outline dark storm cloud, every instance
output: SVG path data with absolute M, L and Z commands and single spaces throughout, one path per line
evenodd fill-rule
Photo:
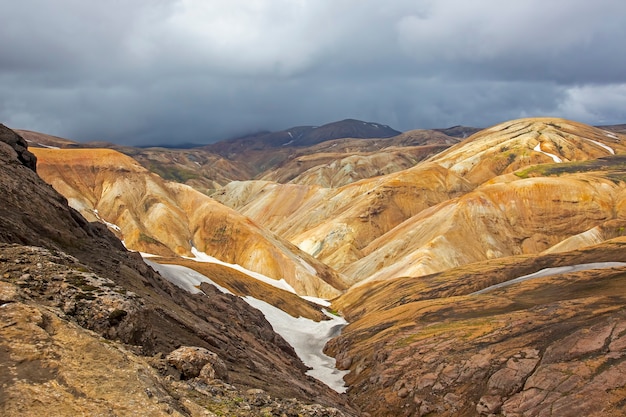
M 262 129 L 278 129 L 305 124 L 320 124 L 349 117 L 381 122 L 402 130 L 448 126 L 458 124 L 485 126 L 512 118 L 540 115 L 560 116 L 595 124 L 626 122 L 626 57 L 622 45 L 626 35 L 626 4 L 620 0 L 527 0 L 523 1 L 399 0 L 391 2 L 344 0 L 203 0 L 146 0 L 98 2 L 83 0 L 23 0 L 19 2 L 4 0 L 0 24 L 0 121 L 12 127 L 43 131 L 79 140 L 106 140 L 131 144 L 190 142 L 203 143 Z

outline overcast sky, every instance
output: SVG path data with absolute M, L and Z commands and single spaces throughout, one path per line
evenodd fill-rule
M 483 127 L 514 118 L 543 115 L 558 116 L 593 124 L 626 123 L 626 1 L 620 0 L 135 0 L 0 0 L 0 122 L 12 127 L 34 130 L 82 141 L 105 140 L 125 144 L 206 143 L 262 129 L 277 130 L 299 125 L 318 125 L 351 117 L 386 124 L 399 130 L 465 125 Z

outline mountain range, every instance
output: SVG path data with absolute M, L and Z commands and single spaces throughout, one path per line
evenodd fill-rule
M 100 347 L 102 336 L 117 347 L 160 399 L 180 415 L 249 415 L 232 404 L 216 409 L 217 392 L 230 382 L 252 415 L 263 415 L 250 393 L 261 391 L 275 397 L 276 410 L 289 398 L 319 403 L 320 414 L 301 415 L 442 416 L 504 415 L 509 416 L 624 416 L 626 392 L 626 301 L 623 289 L 626 276 L 626 144 L 623 125 L 596 127 L 558 118 L 531 118 L 509 121 L 484 129 L 461 127 L 400 133 L 380 124 L 352 120 L 244 137 L 192 149 L 138 148 L 78 143 L 29 131 L 16 132 L 3 128 L 2 224 L 3 305 L 15 309 L 21 337 L 29 331 L 28 323 L 70 329 Z M 243 300 L 260 300 L 292 316 L 323 323 L 328 318 L 321 310 L 319 298 L 331 300 L 327 309 L 346 318 L 347 326 L 329 333 L 325 351 L 345 374 L 346 394 L 339 394 L 307 375 L 297 352 Z M 24 385 L 3 381 L 10 394 L 0 397 L 4 413 L 23 408 L 36 415 L 21 399 L 50 383 L 62 394 L 68 410 L 76 410 L 82 398 L 96 398 L 103 408 L 122 407 L 91 389 L 80 398 L 66 381 L 70 371 L 52 357 L 57 354 L 75 358 L 53 339 L 41 355 L 21 356 L 17 343 L 3 344 L 11 375 L 24 375 Z M 207 349 L 214 353 L 212 386 L 221 388 L 206 391 L 207 378 L 186 375 L 168 359 L 181 346 Z M 157 256 L 150 263 L 185 266 L 203 277 L 185 292 L 178 277 L 162 277 L 128 249 Z M 129 382 L 130 375 L 115 376 Z

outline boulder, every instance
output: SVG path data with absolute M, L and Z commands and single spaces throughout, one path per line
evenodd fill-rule
M 204 348 L 184 346 L 177 349 L 170 353 L 166 359 L 168 363 L 176 368 L 180 372 L 183 379 L 188 379 L 198 377 L 207 380 L 219 379 L 226 380 L 228 375 L 226 366 L 222 360 L 214 353 Z

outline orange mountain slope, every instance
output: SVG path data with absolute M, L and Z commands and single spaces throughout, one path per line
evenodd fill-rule
M 576 177 L 534 178 L 541 173 L 525 171 L 539 164 L 557 164 L 563 168 L 604 157 L 608 166 L 620 166 L 619 157 L 614 154 L 626 151 L 621 135 L 578 123 L 554 118 L 513 120 L 487 129 L 411 168 L 391 174 L 363 180 L 334 189 L 260 183 L 240 182 L 229 184 L 214 197 L 274 231 L 329 265 L 346 274 L 352 284 L 376 275 L 377 279 L 404 275 L 425 274 L 469 262 L 519 253 L 538 253 L 608 221 L 622 218 L 623 186 L 613 178 L 581 173 Z M 296 190 L 297 197 L 290 199 Z
M 164 255 L 176 255 L 192 256 L 193 248 L 226 262 L 236 264 L 275 279 L 284 279 L 301 294 L 329 297 L 337 295 L 345 286 L 340 275 L 291 244 L 263 229 L 247 218 L 185 185 L 165 181 L 148 171 L 131 158 L 110 149 L 33 149 L 38 158 L 38 173 L 67 198 L 70 204 L 90 220 L 103 220 L 116 230 L 130 249 Z

